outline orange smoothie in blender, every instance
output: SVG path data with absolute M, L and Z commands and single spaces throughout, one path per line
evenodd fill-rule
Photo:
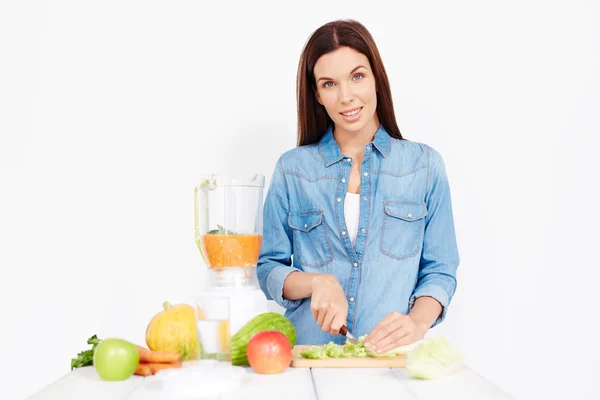
M 244 267 L 256 266 L 262 245 L 262 235 L 254 234 L 206 234 L 200 236 L 201 243 L 197 244 L 202 247 L 202 251 L 207 257 L 206 263 L 211 268 Z

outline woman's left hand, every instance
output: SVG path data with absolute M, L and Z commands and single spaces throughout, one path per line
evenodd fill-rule
M 428 329 L 425 325 L 419 324 L 409 315 L 401 314 L 397 312 L 391 312 L 380 323 L 379 322 L 367 336 L 365 340 L 365 347 L 378 353 L 384 353 L 393 349 L 399 346 L 413 343 L 423 338 Z

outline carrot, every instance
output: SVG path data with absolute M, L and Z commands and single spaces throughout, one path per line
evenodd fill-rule
M 180 362 L 181 358 L 180 354 L 172 352 L 158 351 L 153 351 L 145 348 L 141 346 L 137 346 L 140 356 L 140 362 L 149 363 L 163 363 Z
M 177 362 L 165 363 L 150 363 L 144 364 L 149 367 L 153 374 L 155 374 L 161 370 L 173 368 L 181 368 L 182 364 L 178 360 Z
M 153 374 L 153 373 L 151 369 L 147 364 L 139 363 L 134 373 L 135 375 L 144 376 L 149 376 Z

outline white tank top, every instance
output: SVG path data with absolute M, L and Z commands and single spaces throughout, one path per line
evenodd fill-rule
M 360 213 L 360 194 L 351 193 L 347 192 L 345 198 L 344 206 L 345 220 L 346 225 L 348 232 L 349 237 L 351 241 L 353 247 L 354 247 L 358 230 L 359 221 Z

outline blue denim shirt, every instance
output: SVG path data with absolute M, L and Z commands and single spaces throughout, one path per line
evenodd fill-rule
M 443 312 L 432 326 L 439 324 L 445 317 L 456 288 L 456 273 L 459 261 L 452 211 L 450 190 L 443 159 L 437 151 L 425 144 L 393 139 L 381 124 L 371 143 L 365 146 L 361 170 L 359 227 L 354 248 L 346 231 L 344 205 L 352 159 L 343 155 L 329 128 L 319 143 L 290 149 L 279 158 L 265 199 L 264 212 L 263 244 L 257 267 L 258 283 L 268 299 L 273 300 L 286 309 L 285 314 L 296 327 L 298 344 L 344 343 L 343 337 L 323 332 L 314 319 L 308 298 L 292 301 L 282 297 L 284 280 L 293 271 L 331 274 L 337 278 L 345 292 L 348 303 L 347 327 L 356 336 L 367 334 L 391 311 L 408 314 L 417 297 L 430 296 L 441 302 Z

